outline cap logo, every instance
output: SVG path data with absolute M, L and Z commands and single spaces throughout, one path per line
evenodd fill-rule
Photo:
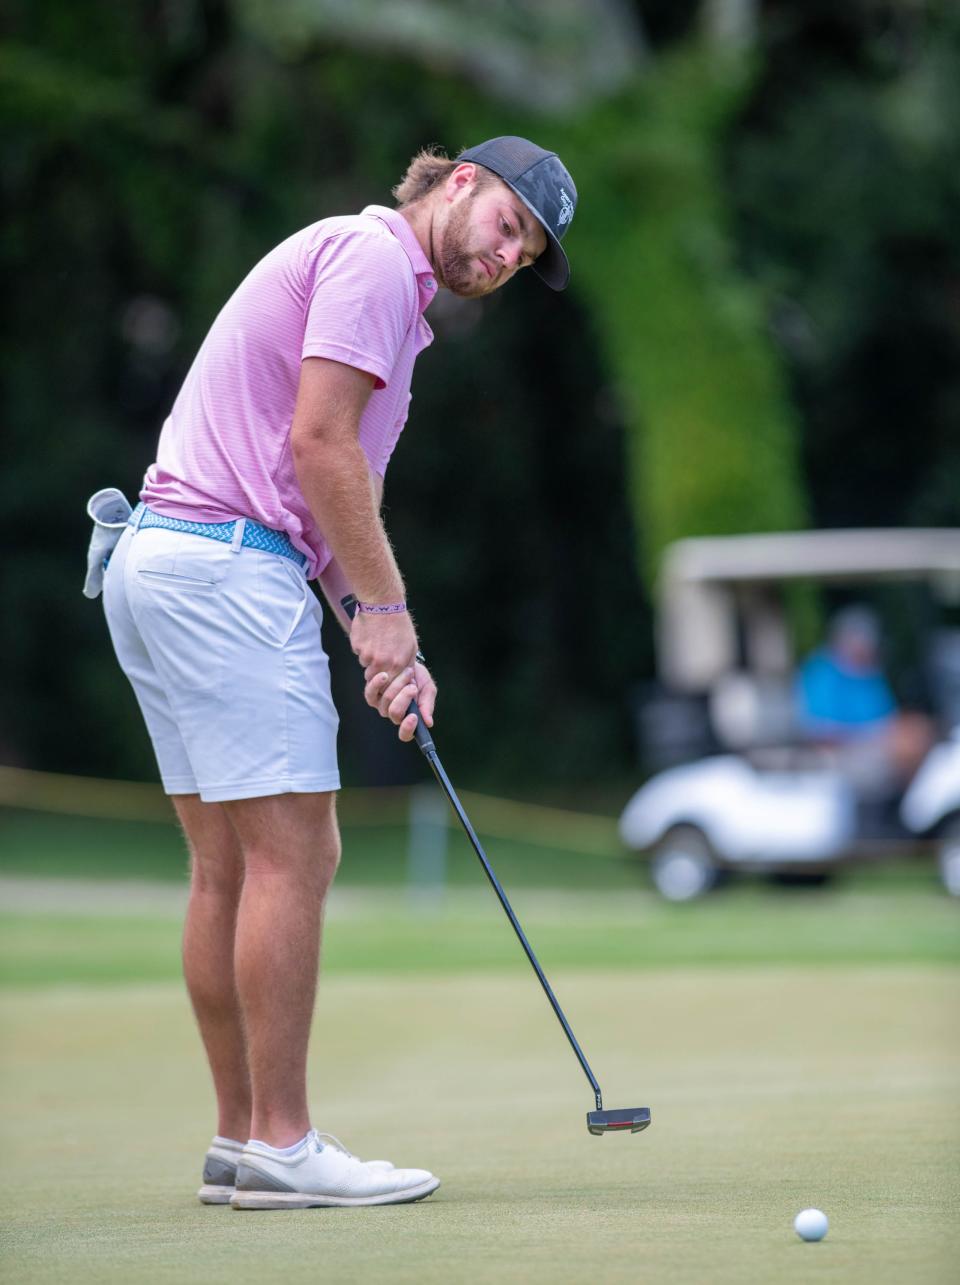
M 574 206 L 571 198 L 565 189 L 561 187 L 559 191 L 561 206 L 558 218 L 558 222 L 560 226 L 567 224 L 572 219 L 574 212 Z

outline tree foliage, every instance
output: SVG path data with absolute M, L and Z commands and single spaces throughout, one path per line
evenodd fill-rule
M 697 40 L 693 0 L 640 3 L 656 55 L 640 80 L 589 107 L 552 118 L 493 97 L 469 77 L 469 63 L 352 49 L 321 29 L 275 48 L 249 23 L 240 0 L 186 0 L 173 4 L 11 0 L 0 45 L 0 187 L 6 215 L 0 246 L 4 278 L 2 510 L 7 533 L 2 638 L 8 681 L 0 725 L 0 757 L 35 766 L 140 777 L 155 770 L 133 699 L 110 657 L 100 610 L 80 599 L 88 493 L 111 482 L 135 492 L 171 400 L 214 314 L 252 264 L 285 235 L 321 216 L 384 200 L 408 157 L 426 141 L 456 148 L 495 133 L 531 133 L 564 154 L 583 196 L 569 242 L 574 288 L 561 298 L 524 279 L 482 306 L 440 300 L 431 313 L 438 341 L 417 366 L 412 417 L 387 480 L 388 517 L 442 692 L 443 747 L 473 782 L 577 781 L 630 770 L 631 746 L 624 692 L 651 669 L 649 613 L 633 560 L 638 541 L 647 576 L 663 543 L 679 534 L 794 524 L 809 510 L 818 523 L 960 521 L 960 331 L 957 314 L 960 39 L 953 5 L 782 0 L 764 5 L 754 64 L 714 67 Z M 360 704 L 349 655 L 336 664 L 349 780 L 388 779 L 411 765 Z
M 766 297 L 774 340 L 783 355 L 802 419 L 801 444 L 816 525 L 960 525 L 960 112 L 960 11 L 952 4 L 830 6 L 786 5 L 767 30 L 762 77 L 726 145 L 728 185 L 736 212 L 741 264 Z
M 59 769 L 149 777 L 155 769 L 133 700 L 110 655 L 100 611 L 79 596 L 87 531 L 82 505 L 94 488 L 117 483 L 133 495 L 152 456 L 162 419 L 213 316 L 250 266 L 282 237 L 317 218 L 385 200 L 408 157 L 427 140 L 457 146 L 468 123 L 489 133 L 483 100 L 455 80 L 395 58 L 370 56 L 318 42 L 282 60 L 235 21 L 231 5 L 209 3 L 160 12 L 152 6 L 88 6 L 85 20 L 65 1 L 22 12 L 17 38 L 0 52 L 3 106 L 17 130 L 4 132 L 2 170 L 10 229 L 0 250 L 10 293 L 2 361 L 6 458 L 1 483 L 6 522 L 30 556 L 5 565 L 4 651 L 17 678 L 3 706 L 2 749 L 6 759 Z M 473 780 L 578 779 L 629 760 L 630 732 L 621 697 L 633 674 L 649 664 L 648 623 L 631 564 L 630 520 L 622 477 L 622 436 L 590 318 L 575 296 L 558 298 L 530 279 L 484 305 L 434 307 L 437 344 L 418 364 L 413 414 L 387 481 L 388 522 L 405 568 L 425 647 L 441 683 L 444 747 Z M 360 703 L 354 660 L 341 654 L 337 674 L 348 780 L 387 780 L 418 762 Z
M 762 297 L 738 269 L 718 159 L 730 118 L 749 91 L 749 66 L 740 58 L 723 59 L 703 43 L 693 41 L 663 58 L 634 91 L 604 103 L 571 130 L 572 152 L 598 208 L 582 230 L 579 243 L 589 267 L 584 283 L 613 365 L 628 424 L 632 490 L 643 569 L 652 583 L 665 545 L 684 536 L 787 529 L 805 524 L 805 506 L 797 456 L 797 432 L 780 363 L 767 338 Z

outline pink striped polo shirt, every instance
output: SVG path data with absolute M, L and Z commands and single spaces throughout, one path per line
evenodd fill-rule
M 314 578 L 332 557 L 300 490 L 293 467 L 290 434 L 302 359 L 316 355 L 370 372 L 377 380 L 360 422 L 359 441 L 372 470 L 383 476 L 408 414 L 414 358 L 433 340 L 432 332 L 422 314 L 437 292 L 433 270 L 408 222 L 396 210 L 370 205 L 361 214 L 323 219 L 286 239 L 254 267 L 217 316 L 192 365 L 161 432 L 156 462 L 148 468 L 139 498 L 162 515 L 203 522 L 220 522 L 244 515 L 285 533 L 308 558 L 307 575 Z

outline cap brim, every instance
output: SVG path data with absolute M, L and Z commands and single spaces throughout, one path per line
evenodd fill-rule
M 539 213 L 525 196 L 507 180 L 503 180 L 534 216 L 544 231 L 547 238 L 547 245 L 545 249 L 532 265 L 533 270 L 548 286 L 556 291 L 565 290 L 570 278 L 569 261 L 559 241 L 543 221 Z
M 544 228 L 548 241 L 547 247 L 532 265 L 534 272 L 551 288 L 556 291 L 565 290 L 570 278 L 570 269 L 568 259 L 560 244 L 549 230 Z

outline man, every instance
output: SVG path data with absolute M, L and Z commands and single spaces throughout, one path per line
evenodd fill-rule
M 433 338 L 422 315 L 440 286 L 466 298 L 483 298 L 529 265 L 554 289 L 564 289 L 570 272 L 560 242 L 575 211 L 576 187 L 557 157 L 522 138 L 489 139 L 452 160 L 425 150 L 415 158 L 395 192 L 399 209 L 370 206 L 359 215 L 326 219 L 290 237 L 253 268 L 216 319 L 176 399 L 130 522 L 103 505 L 85 592 L 96 595 L 105 548 L 123 527 L 103 580 L 105 610 L 116 653 L 136 693 L 191 853 L 192 877 L 183 948 L 185 979 L 213 1075 L 219 1114 L 217 1134 L 206 1160 L 200 1200 L 247 1209 L 395 1203 L 422 1199 L 440 1184 L 430 1172 L 359 1160 L 310 1125 L 305 1076 L 323 903 L 341 856 L 335 811 L 337 715 L 332 704 L 318 609 L 306 581 L 317 576 L 363 668 L 366 700 L 411 740 L 417 717 L 406 713 L 413 697 L 431 727 L 437 687 L 421 660 L 401 576 L 380 517 L 383 476 L 406 417 L 414 358 Z M 358 600 L 352 622 L 339 605 L 348 592 Z
M 836 612 L 830 622 L 827 644 L 813 652 L 802 665 L 795 684 L 800 733 L 830 755 L 840 772 L 850 781 L 861 798 L 882 800 L 904 789 L 935 741 L 935 727 L 924 714 L 900 710 L 880 665 L 880 626 L 874 611 L 862 605 L 852 605 Z

